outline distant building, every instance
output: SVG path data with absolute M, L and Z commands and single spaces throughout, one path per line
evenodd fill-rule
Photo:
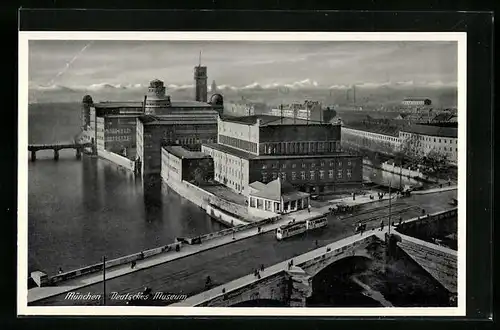
M 266 184 L 280 177 L 283 181 L 287 181 L 300 190 L 306 192 L 324 193 L 347 190 L 353 188 L 359 187 L 362 181 L 362 162 L 361 157 L 349 155 L 342 153 L 340 147 L 340 125 L 325 124 L 299 119 L 287 118 L 265 115 L 218 119 L 218 132 L 217 143 L 203 144 L 202 151 L 211 155 L 214 159 L 215 173 L 215 179 L 239 193 L 249 196 L 249 185 L 254 182 L 259 181 Z
M 407 106 L 429 106 L 433 103 L 432 102 L 430 99 L 426 98 L 407 98 L 402 101 L 402 105 Z
M 440 154 L 446 157 L 451 164 L 457 164 L 458 150 L 458 129 L 453 127 L 443 127 L 428 125 L 413 125 L 409 127 L 402 128 L 399 134 L 400 139 L 402 144 L 408 143 L 414 148 L 419 151 L 421 155 L 427 155 L 432 152 Z
M 307 100 L 303 103 L 293 103 L 289 104 L 281 105 L 276 108 L 271 109 L 270 115 L 290 118 L 294 118 L 308 120 L 316 121 L 320 122 L 323 121 L 323 111 L 322 104 L 317 101 L 307 101 Z
M 209 91 L 213 94 L 218 93 L 218 89 L 215 81 L 214 79 L 211 86 L 211 91 Z
M 230 102 L 226 103 L 224 109 L 224 114 L 232 116 L 246 116 L 266 114 L 267 110 L 267 104 L 260 102 L 256 102 L 241 100 L 242 101 Z

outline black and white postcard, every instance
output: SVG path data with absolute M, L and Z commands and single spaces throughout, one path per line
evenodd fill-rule
M 19 32 L 19 124 L 18 313 L 24 315 L 220 315 L 465 316 L 466 33 L 398 33 L 60 32 Z

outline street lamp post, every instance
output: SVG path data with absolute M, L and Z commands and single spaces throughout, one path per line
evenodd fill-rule
M 103 305 L 106 305 L 106 258 L 107 257 L 103 256 Z

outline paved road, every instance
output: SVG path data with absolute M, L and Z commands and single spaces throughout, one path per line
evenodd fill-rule
M 274 233 L 270 232 L 226 245 L 185 258 L 176 260 L 144 270 L 106 281 L 106 289 L 108 293 L 115 292 L 122 294 L 129 293 L 134 294 L 142 291 L 145 286 L 149 287 L 155 292 L 166 292 L 176 294 L 185 294 L 189 296 L 204 291 L 205 277 L 210 276 L 214 285 L 220 285 L 251 273 L 262 264 L 266 267 L 315 249 L 317 240 L 320 247 L 354 234 L 353 233 L 354 224 L 359 221 L 366 223 L 368 231 L 379 226 L 381 217 L 388 217 L 388 200 L 374 203 L 361 205 L 356 214 L 339 217 L 330 215 L 328 227 L 279 242 L 275 238 Z M 420 195 L 392 201 L 394 221 L 398 220 L 400 215 L 404 219 L 412 218 L 421 214 L 421 208 L 425 209 L 429 214 L 451 208 L 448 204 L 452 197 L 456 197 L 456 191 L 449 191 L 435 194 Z M 98 305 L 100 301 L 90 300 L 65 300 L 66 293 L 33 303 L 34 306 L 51 305 Z M 83 294 L 88 293 L 102 294 L 104 284 L 100 283 L 77 290 Z M 125 305 L 124 300 L 108 300 L 108 305 Z

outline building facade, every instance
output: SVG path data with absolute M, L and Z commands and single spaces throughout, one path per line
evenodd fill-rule
M 292 118 L 287 118 L 265 115 L 225 119 L 218 118 L 218 138 L 217 143 L 203 145 L 201 150 L 213 156 L 215 171 L 215 180 L 221 182 L 237 192 L 245 195 L 249 195 L 249 184 L 257 181 L 267 183 L 278 178 L 287 181 L 300 190 L 312 193 L 325 193 L 348 189 L 360 185 L 362 181 L 362 162 L 361 157 L 348 155 L 341 152 L 341 125 L 324 124 Z
M 365 149 L 368 149 L 386 154 L 392 154 L 400 149 L 400 142 L 399 131 L 396 129 L 374 129 L 368 130 L 368 128 L 363 129 L 361 128 L 354 128 L 346 126 L 342 126 L 342 140 L 346 147 Z
M 402 145 L 407 144 L 421 155 L 425 156 L 434 153 L 444 156 L 449 163 L 456 165 L 458 161 L 458 130 L 454 127 L 443 127 L 428 125 L 415 125 L 401 129 L 399 135 Z
M 94 134 L 94 138 L 98 152 L 104 150 L 115 153 L 133 160 L 136 154 L 136 119 L 143 114 L 143 102 L 101 102 L 95 103 L 90 107 L 90 112 L 89 116 L 90 122 L 90 129 Z
M 187 150 L 180 146 L 166 146 L 161 149 L 162 160 L 161 173 L 161 177 L 167 180 L 183 181 L 194 182 L 198 184 L 212 181 L 214 177 L 213 172 L 213 161 L 210 156 L 200 152 L 194 152 Z

